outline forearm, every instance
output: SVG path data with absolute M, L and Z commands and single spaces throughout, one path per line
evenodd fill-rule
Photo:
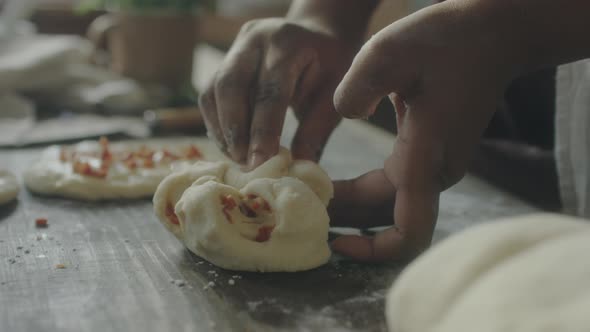
M 308 23 L 326 30 L 328 32 L 349 40 L 358 41 L 363 39 L 369 21 L 380 0 L 295 0 L 292 4 L 286 18 L 305 24 Z

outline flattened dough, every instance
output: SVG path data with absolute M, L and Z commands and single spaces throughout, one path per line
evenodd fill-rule
M 13 174 L 9 172 L 4 170 L 0 170 L 0 204 L 5 204 L 13 200 L 17 197 L 19 190 L 19 185 L 17 179 Z
M 328 244 L 329 219 L 326 207 L 333 195 L 332 183 L 327 175 L 317 164 L 307 161 L 292 161 L 289 151 L 283 149 L 279 154 L 249 173 L 243 173 L 239 166 L 229 162 L 198 162 L 191 167 L 174 173 L 163 180 L 154 196 L 154 210 L 159 219 L 190 251 L 225 269 L 236 270 L 268 272 L 307 270 L 324 264 L 329 258 L 331 253 Z
M 92 169 L 97 172 L 101 170 L 101 156 L 103 152 L 103 146 L 97 141 L 86 141 L 70 146 L 52 146 L 43 151 L 41 157 L 24 173 L 24 181 L 27 188 L 34 193 L 91 201 L 126 198 L 127 199 L 149 197 L 153 195 L 159 183 L 175 169 L 189 166 L 199 159 L 216 160 L 224 160 L 225 158 L 215 145 L 207 139 L 187 139 L 172 140 L 139 140 L 111 143 L 108 149 L 109 153 L 114 157 L 107 170 L 106 176 L 86 175 L 76 171 L 75 162 L 72 156 L 83 159 Z M 182 156 L 190 146 L 196 147 L 201 156 L 197 158 L 188 159 L 184 158 L 170 159 L 166 155 L 177 157 Z M 144 161 L 149 159 L 135 158 L 130 160 L 127 156 L 131 153 L 135 156 L 142 154 L 148 156 L 151 164 L 149 168 L 143 166 Z M 133 168 L 129 166 L 129 161 L 133 162 Z M 64 160 L 64 150 L 67 156 Z
M 521 217 L 511 218 L 474 227 L 447 239 L 431 249 L 407 267 L 395 283 L 387 298 L 386 315 L 390 331 L 401 332 L 448 332 L 467 331 L 490 332 L 531 332 L 544 331 L 579 332 L 590 331 L 590 224 L 585 220 L 550 214 L 537 214 Z

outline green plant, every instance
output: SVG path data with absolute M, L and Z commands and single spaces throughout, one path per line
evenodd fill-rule
M 202 9 L 214 9 L 215 5 L 215 0 L 84 0 L 80 2 L 79 11 L 84 12 L 101 9 L 117 9 L 148 10 L 163 10 L 186 11 L 192 11 Z

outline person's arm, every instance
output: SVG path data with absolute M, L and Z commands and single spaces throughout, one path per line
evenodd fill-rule
M 425 9 L 396 22 L 383 30 L 363 46 L 335 93 L 334 102 L 338 111 L 346 117 L 365 117 L 371 114 L 381 98 L 389 95 L 394 102 L 397 114 L 398 136 L 393 152 L 383 168 L 358 179 L 337 184 L 336 197 L 345 204 L 333 203 L 333 216 L 344 216 L 333 221 L 361 227 L 394 222 L 390 219 L 363 218 L 363 209 L 368 215 L 388 201 L 394 213 L 395 226 L 372 237 L 346 236 L 333 241 L 334 250 L 361 260 L 379 260 L 411 257 L 429 245 L 437 218 L 439 193 L 458 182 L 465 174 L 475 148 L 495 109 L 495 105 L 510 81 L 515 77 L 540 67 L 554 65 L 590 57 L 590 0 L 449 0 Z M 373 197 L 370 201 L 348 200 L 349 197 Z M 341 211 L 357 211 L 352 215 Z M 348 216 L 359 216 L 354 221 Z

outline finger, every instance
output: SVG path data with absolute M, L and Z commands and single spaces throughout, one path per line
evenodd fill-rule
M 365 228 L 379 226 L 392 223 L 393 217 L 393 204 L 395 197 L 395 189 L 386 176 L 383 170 L 379 169 L 367 173 L 357 178 L 349 180 L 334 181 L 334 197 L 330 203 L 328 210 L 331 220 L 331 225 L 336 226 L 356 227 Z
M 333 131 L 341 121 L 340 115 L 335 111 L 332 100 L 333 88 L 325 88 L 316 99 L 314 105 L 306 112 L 304 112 L 299 120 L 299 125 L 292 142 L 292 150 L 294 158 L 318 161 L 322 155 L 323 149 Z
M 396 199 L 395 218 L 398 222 L 395 226 L 377 234 L 373 237 L 361 236 L 343 236 L 336 239 L 331 243 L 333 251 L 360 261 L 374 262 L 394 259 L 399 260 L 411 259 L 423 251 L 429 246 L 432 236 L 438 208 L 438 195 L 416 195 L 398 192 Z
M 397 257 L 393 254 L 401 251 L 400 246 L 403 242 L 403 240 L 395 228 L 391 228 L 377 234 L 373 237 L 365 236 L 347 235 L 336 238 L 331 244 L 332 250 L 337 253 L 351 258 L 358 261 L 371 262 L 383 261 L 388 259 L 401 258 L 401 254 Z
M 364 118 L 370 116 L 374 111 L 382 98 L 391 92 L 397 92 L 403 95 L 411 93 L 419 85 L 416 81 L 417 73 L 412 72 L 409 66 L 403 66 L 405 62 L 404 56 L 394 49 L 395 41 L 387 40 L 386 36 L 392 33 L 388 30 L 395 29 L 395 24 L 380 32 L 365 44 L 354 59 L 350 68 L 337 88 L 334 95 L 334 103 L 337 111 L 345 117 L 356 118 Z
M 228 152 L 231 158 L 238 162 L 246 161 L 249 139 L 250 95 L 252 87 L 256 80 L 258 67 L 261 57 L 261 49 L 251 41 L 241 41 L 234 45 L 226 57 L 217 75 L 215 85 L 215 98 L 219 123 Z
M 249 166 L 254 168 L 276 154 L 279 150 L 280 138 L 287 109 L 297 88 L 297 84 L 305 70 L 315 58 L 314 53 L 307 50 L 296 50 L 277 44 L 271 44 L 268 50 L 261 69 L 255 94 L 255 101 L 250 132 L 250 145 L 248 153 Z
M 215 93 L 213 85 L 214 78 L 199 97 L 199 108 L 204 120 L 205 125 L 207 129 L 207 133 L 208 137 L 214 141 L 222 151 L 226 152 L 225 151 L 226 146 L 224 137 L 220 127 L 217 113 L 217 109 L 215 101 Z

